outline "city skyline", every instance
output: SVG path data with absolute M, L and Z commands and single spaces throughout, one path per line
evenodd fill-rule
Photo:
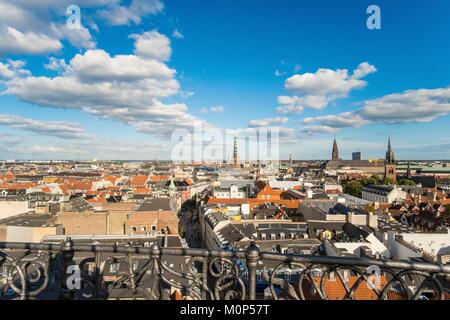
M 407 3 L 377 1 L 381 11 L 381 30 L 370 30 L 366 27 L 368 2 L 353 1 L 344 3 L 329 1 L 306 2 L 290 1 L 262 4 L 253 0 L 244 3 L 160 0 L 106 1 L 94 0 L 74 1 L 41 1 L 38 5 L 25 0 L 13 2 L 0 0 L 0 159 L 56 159 L 169 160 L 173 143 L 171 136 L 175 130 L 214 129 L 227 130 L 238 136 L 253 134 L 256 130 L 275 128 L 280 132 L 280 159 L 304 160 L 309 159 L 330 159 L 333 139 L 337 140 L 341 157 L 351 159 L 352 152 L 362 152 L 363 158 L 383 158 L 390 135 L 397 160 L 450 160 L 450 139 L 444 131 L 450 120 L 450 62 L 448 58 L 450 25 L 445 13 L 450 10 L 449 2 L 436 1 L 432 4 L 415 1 Z M 68 28 L 66 9 L 73 4 L 80 6 L 80 29 Z M 231 144 L 226 158 L 231 159 L 233 149 Z

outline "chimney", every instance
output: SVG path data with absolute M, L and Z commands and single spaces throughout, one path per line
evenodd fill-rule
M 347 216 L 347 222 L 353 224 L 354 224 L 354 214 L 353 212 L 349 212 Z
M 378 217 L 373 212 L 369 212 L 367 216 L 367 225 L 370 227 L 374 229 L 378 228 Z
M 164 230 L 164 234 L 163 239 L 162 247 L 167 247 L 168 245 L 168 233 L 167 226 Z

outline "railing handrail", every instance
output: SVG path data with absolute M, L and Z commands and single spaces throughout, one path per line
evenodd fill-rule
M 257 261 L 269 261 L 331 265 L 363 267 L 376 266 L 386 269 L 399 269 L 429 272 L 446 274 L 450 274 L 450 265 L 436 264 L 424 262 L 400 261 L 360 258 L 354 257 L 319 256 L 309 255 L 284 254 L 268 252 L 261 252 Z M 216 258 L 214 257 L 246 259 L 246 251 L 240 251 L 236 252 L 221 250 L 213 250 L 190 248 L 177 248 L 157 247 L 161 255 L 182 256 L 205 257 Z M 113 245 L 97 245 L 73 244 L 70 249 L 74 252 L 108 253 L 131 254 L 149 255 L 156 249 L 153 247 L 140 247 Z M 59 244 L 51 243 L 33 243 L 11 242 L 0 242 L 0 249 L 14 249 L 46 251 L 63 251 L 64 247 L 64 241 Z

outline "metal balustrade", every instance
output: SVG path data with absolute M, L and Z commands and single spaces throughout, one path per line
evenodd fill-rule
M 150 300 L 179 298 L 201 300 L 244 299 L 252 300 L 265 299 L 373 299 L 386 300 L 397 299 L 408 300 L 447 299 L 449 295 L 450 266 L 418 262 L 365 259 L 357 258 L 282 254 L 261 252 L 255 244 L 251 244 L 246 250 L 238 252 L 183 248 L 162 248 L 155 244 L 150 247 L 75 244 L 68 238 L 60 244 L 0 242 L 0 299 L 146 299 Z

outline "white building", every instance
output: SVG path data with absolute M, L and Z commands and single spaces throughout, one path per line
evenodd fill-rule
M 388 220 L 379 220 L 379 228 L 377 232 L 377 236 L 387 247 L 390 250 L 391 258 L 405 260 L 412 258 L 423 258 L 431 262 L 450 263 L 450 230 L 446 229 L 436 232 L 421 232 L 413 228 L 396 221 Z
M 392 203 L 396 201 L 401 201 L 407 198 L 407 193 L 402 190 L 402 189 L 395 186 L 384 185 L 378 186 L 380 185 L 369 185 L 371 186 L 364 187 L 362 191 L 362 199 L 372 202 L 387 203 Z

